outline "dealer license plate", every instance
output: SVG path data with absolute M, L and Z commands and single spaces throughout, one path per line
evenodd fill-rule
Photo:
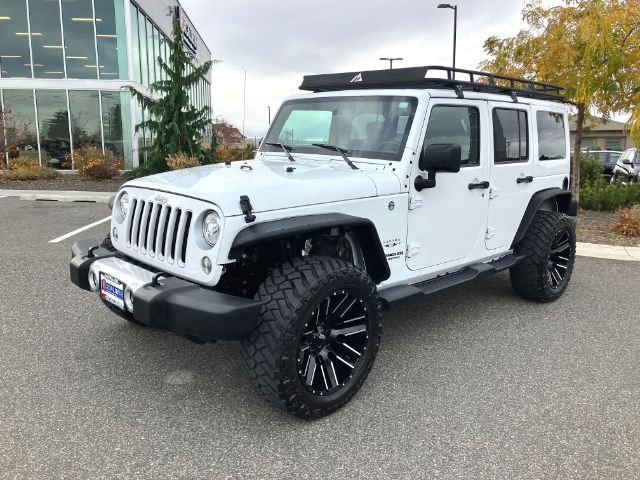
M 124 297 L 124 284 L 120 281 L 112 276 L 105 273 L 101 273 L 100 278 L 100 286 L 101 298 L 123 310 L 125 310 Z

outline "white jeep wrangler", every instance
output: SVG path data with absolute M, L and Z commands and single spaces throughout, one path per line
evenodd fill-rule
M 374 362 L 381 337 L 381 311 L 409 297 L 428 294 L 508 268 L 514 290 L 526 299 L 549 303 L 562 295 L 571 277 L 575 256 L 575 221 L 577 207 L 569 191 L 570 166 L 568 112 L 559 87 L 479 72 L 436 67 L 306 76 L 301 89 L 314 92 L 285 100 L 254 160 L 164 173 L 126 183 L 113 199 L 110 237 L 101 244 L 91 240 L 74 244 L 70 279 L 81 288 L 99 294 L 104 303 L 130 321 L 175 332 L 194 341 L 241 340 L 242 359 L 249 377 L 266 397 L 298 417 L 315 418 L 339 409 L 359 390 Z

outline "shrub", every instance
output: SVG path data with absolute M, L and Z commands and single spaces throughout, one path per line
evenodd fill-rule
M 29 169 L 19 169 L 6 171 L 4 175 L 0 178 L 11 181 L 48 180 L 58 178 L 60 174 L 57 170 L 50 168 L 42 167 L 38 167 Z
M 112 178 L 117 175 L 123 165 L 123 161 L 115 156 L 112 152 L 108 150 L 104 153 L 98 148 L 88 145 L 84 145 L 74 151 L 75 166 L 79 174 L 86 178 L 94 180 L 103 180 Z
M 196 167 L 201 165 L 200 161 L 197 158 L 189 156 L 179 151 L 176 155 L 169 155 L 166 160 L 168 167 L 172 170 L 176 170 Z
M 24 158 L 20 157 L 22 158 L 17 158 L 10 161 L 7 168 L 12 171 L 19 170 L 27 170 L 39 168 L 39 164 L 35 159 Z
M 637 205 L 632 208 L 623 209 L 618 212 L 618 218 L 612 225 L 613 230 L 623 235 L 631 237 L 640 237 L 640 205 Z
M 583 209 L 599 211 L 614 211 L 640 203 L 640 184 L 628 185 L 610 185 L 603 182 L 597 182 L 591 185 L 587 185 L 582 188 L 580 192 L 580 205 Z
M 599 164 L 598 160 L 595 156 L 587 154 L 581 155 L 580 164 L 580 186 L 583 187 L 588 185 L 592 185 L 604 182 L 603 178 L 604 168 Z

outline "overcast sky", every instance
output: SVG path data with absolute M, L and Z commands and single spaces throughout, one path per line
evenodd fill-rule
M 180 0 L 191 19 L 220 63 L 213 68 L 213 107 L 215 116 L 220 115 L 241 129 L 243 117 L 243 77 L 247 69 L 246 136 L 263 136 L 268 126 L 267 106 L 275 114 L 284 97 L 297 93 L 303 75 L 382 68 L 389 65 L 379 61 L 380 57 L 405 57 L 399 66 L 450 65 L 452 57 L 453 10 L 437 8 L 438 0 L 281 0 Z M 484 56 L 482 42 L 491 35 L 507 36 L 516 33 L 521 25 L 520 14 L 523 0 L 458 0 L 458 67 L 475 69 Z

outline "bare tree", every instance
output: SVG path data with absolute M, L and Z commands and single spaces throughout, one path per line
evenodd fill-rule
M 31 130 L 31 120 L 18 115 L 13 115 L 10 111 L 0 112 L 0 165 L 6 165 L 7 161 L 7 154 L 16 151 L 19 146 L 26 140 Z

